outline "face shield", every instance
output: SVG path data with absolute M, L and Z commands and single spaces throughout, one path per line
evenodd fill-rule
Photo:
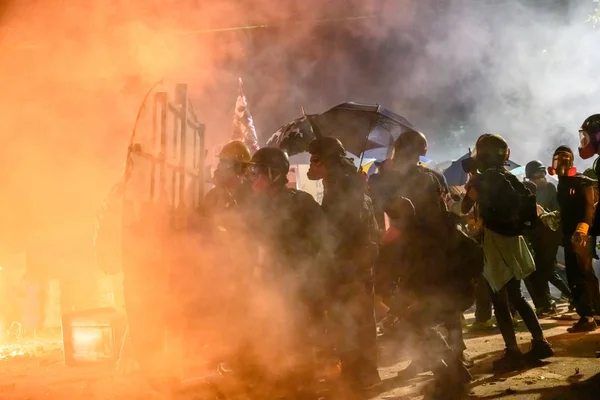
M 576 174 L 576 169 L 573 165 L 573 157 L 570 153 L 566 152 L 559 152 L 553 156 L 552 166 L 548 168 L 548 172 L 552 175 L 565 176 L 572 176 Z
M 579 154 L 582 159 L 588 159 L 593 157 L 597 153 L 597 149 L 588 132 L 584 130 L 579 130 L 579 136 L 580 142 L 578 150 Z

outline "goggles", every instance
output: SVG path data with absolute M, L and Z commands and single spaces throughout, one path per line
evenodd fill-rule
M 274 169 L 261 165 L 254 164 L 249 166 L 246 172 L 246 175 L 249 180 L 253 182 L 257 180 L 262 174 L 268 176 L 270 183 L 274 183 L 280 179 L 281 174 L 276 174 L 277 170 L 272 170 Z

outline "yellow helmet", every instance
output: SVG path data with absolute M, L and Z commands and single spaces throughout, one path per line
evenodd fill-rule
M 249 163 L 251 159 L 251 154 L 249 149 L 247 145 L 243 142 L 238 140 L 234 140 L 225 145 L 222 149 L 218 156 L 219 159 L 224 160 L 242 163 Z

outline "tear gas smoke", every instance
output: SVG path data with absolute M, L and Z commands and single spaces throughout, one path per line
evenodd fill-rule
M 5 2 L 0 10 L 0 86 L 3 90 L 0 103 L 3 136 L 1 230 L 4 250 L 15 252 L 54 239 L 70 257 L 63 271 L 54 271 L 53 258 L 47 258 L 44 274 L 60 276 L 94 268 L 90 251 L 74 256 L 72 250 L 91 242 L 94 215 L 111 186 L 122 177 L 122 165 L 135 113 L 146 90 L 159 78 L 188 84 L 198 118 L 207 125 L 208 147 L 228 141 L 239 76 L 244 76 L 246 94 L 258 129 L 264 139 L 289 120 L 300 115 L 301 105 L 312 114 L 344 101 L 378 102 L 405 116 L 432 139 L 433 156 L 448 158 L 463 154 L 479 134 L 490 131 L 504 135 L 510 143 L 515 161 L 523 163 L 534 157 L 547 161 L 554 146 L 565 142 L 576 147 L 577 130 L 586 116 L 599 111 L 597 70 L 599 33 L 585 22 L 593 7 L 593 2 L 568 7 L 565 2 L 433 0 L 407 1 L 186 1 L 145 1 L 79 2 L 38 0 Z M 342 20 L 346 17 L 374 16 L 359 20 Z M 269 309 L 283 315 L 286 306 Z M 246 27 L 209 32 L 213 28 Z M 466 134 L 456 136 L 460 126 Z M 330 19 L 328 23 L 306 22 Z M 269 28 L 254 28 L 264 23 Z
M 337 103 L 350 100 L 378 102 L 406 116 L 434 140 L 433 155 L 460 155 L 481 132 L 492 131 L 505 135 L 511 143 L 515 160 L 524 162 L 532 155 L 547 160 L 549 149 L 561 141 L 576 145 L 576 130 L 587 115 L 596 111 L 595 57 L 598 34 L 586 20 L 594 5 L 585 1 L 578 6 L 563 6 L 563 2 L 506 1 L 502 2 L 472 2 L 464 0 L 403 2 L 395 1 L 343 2 L 291 2 L 275 7 L 267 0 L 256 3 L 221 1 L 203 4 L 192 1 L 142 2 L 120 1 L 83 6 L 57 1 L 5 2 L 2 18 L 2 69 L 4 144 L 8 154 L 4 155 L 5 209 L 27 209 L 25 224 L 49 226 L 48 215 L 88 213 L 100 193 L 106 193 L 118 176 L 133 115 L 145 90 L 158 78 L 189 82 L 198 116 L 208 125 L 209 145 L 223 143 L 228 137 L 238 75 L 245 76 L 246 90 L 259 132 L 267 138 L 278 126 L 299 115 L 301 105 L 309 112 L 319 112 Z M 255 26 L 265 24 L 275 27 L 206 33 L 214 28 Z M 462 125 L 466 134 L 458 143 L 445 140 Z M 386 16 L 356 21 L 338 21 L 346 16 Z M 317 24 L 304 21 L 338 18 L 337 22 Z M 40 207 L 39 192 L 44 193 L 44 205 Z

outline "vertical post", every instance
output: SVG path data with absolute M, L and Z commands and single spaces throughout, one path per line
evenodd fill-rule
M 187 144 L 186 139 L 187 121 L 188 115 L 187 111 L 188 107 L 187 90 L 187 84 L 177 84 L 175 91 L 175 102 L 180 107 L 179 124 L 180 135 L 179 146 L 180 153 L 179 166 L 179 205 L 183 206 L 185 202 L 184 198 L 186 181 L 185 177 L 186 163 L 186 146 Z
M 158 194 L 159 198 L 162 194 L 161 191 L 164 190 L 166 177 L 165 176 L 165 164 L 167 149 L 167 115 L 168 111 L 167 96 L 167 92 L 160 92 L 156 94 L 156 100 L 160 105 L 160 142 L 159 161 L 160 165 L 159 172 L 159 181 Z
M 199 200 L 199 204 L 203 204 L 202 203 L 204 199 L 205 189 L 205 159 L 206 155 L 205 146 L 205 125 L 201 123 L 198 132 L 198 180 L 199 188 L 198 186 Z

